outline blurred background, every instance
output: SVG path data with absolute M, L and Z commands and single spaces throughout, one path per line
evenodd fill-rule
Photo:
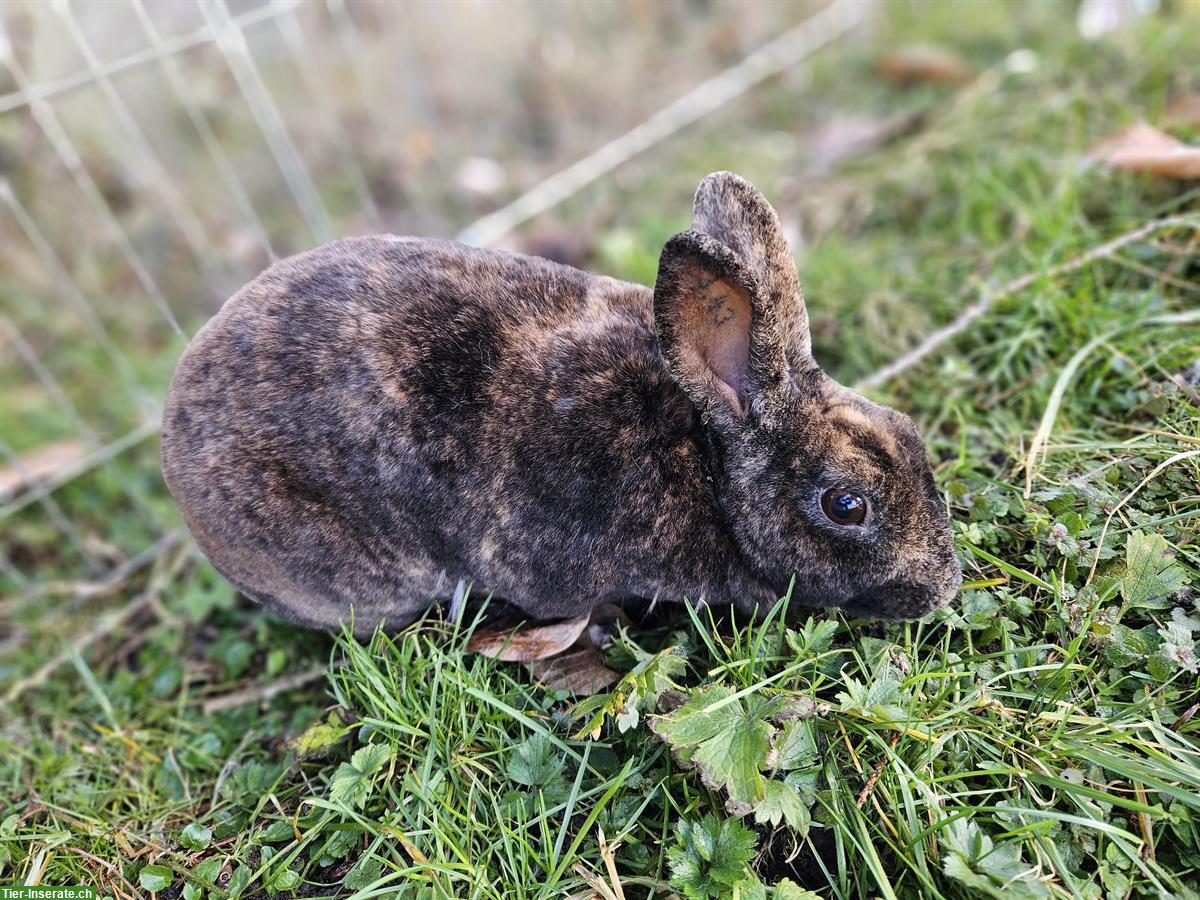
M 341 236 L 377 232 L 441 236 L 535 255 L 650 284 L 664 239 L 689 225 L 692 191 L 706 172 L 730 168 L 755 181 L 777 208 L 801 269 L 818 360 L 835 375 L 914 415 L 930 447 L 971 584 L 959 609 L 947 613 L 963 666 L 982 673 L 1000 644 L 1032 648 L 1013 679 L 1037 695 L 1028 707 L 1068 701 L 1081 710 L 1111 687 L 1151 703 L 1148 682 L 1124 675 L 1162 644 L 1144 610 L 1111 615 L 1085 646 L 1064 630 L 1083 628 L 1101 522 L 1140 490 L 1108 537 L 1121 548 L 1134 526 L 1162 533 L 1161 562 L 1200 566 L 1200 470 L 1143 486 L 1148 467 L 1196 447 L 1200 344 L 1195 330 L 1200 184 L 1200 0 L 698 0 L 551 2 L 544 0 L 0 0 L 0 877 L 107 883 L 113 896 L 138 896 L 136 866 L 121 872 L 108 859 L 192 863 L 163 838 L 209 801 L 234 841 L 245 823 L 220 804 L 262 804 L 292 751 L 284 742 L 326 715 L 332 639 L 292 628 L 236 596 L 194 550 L 160 478 L 157 434 L 163 397 L 185 341 L 236 290 L 275 260 Z M 1053 645 L 1106 661 L 1071 695 L 1028 678 Z M 292 767 L 271 842 L 293 833 L 293 812 L 321 767 Z M 1180 838 L 1159 857 L 1194 884 L 1195 824 L 1173 811 Z M 501 832 L 483 830 L 465 854 L 496 867 Z M 995 799 L 947 785 L 946 809 L 964 811 Z M 1186 724 L 1198 708 L 1180 693 L 1174 710 L 1135 713 Z M 868 880 L 893 867 L 880 862 L 844 895 L 892 895 Z M 1059 426 L 1053 447 L 1029 445 L 1044 415 Z M 1085 834 L 1078 853 L 1110 865 L 1106 845 Z M 1004 824 L 1034 859 L 1041 832 Z M 626 864 L 641 875 L 665 864 L 647 850 Z M 1170 670 L 1195 674 L 1194 643 Z M 945 763 L 960 772 L 984 767 L 970 754 Z M 1110 636 L 1121 633 L 1136 649 L 1114 657 Z M 1160 758 L 1158 737 L 1130 758 Z M 1104 881 L 1110 896 L 1128 896 L 1128 882 Z M 638 752 L 658 743 L 631 731 Z M 988 752 L 1006 742 L 978 732 Z M 879 669 L 864 652 L 863 679 Z M 871 745 L 897 747 L 882 731 Z

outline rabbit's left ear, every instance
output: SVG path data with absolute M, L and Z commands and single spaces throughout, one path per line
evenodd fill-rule
M 696 193 L 692 229 L 672 237 L 663 248 L 654 292 L 655 324 L 661 346 L 673 376 L 697 406 L 706 412 L 719 428 L 737 428 L 753 410 L 766 411 L 790 374 L 812 366 L 807 321 L 792 258 L 773 209 L 752 185 L 730 172 L 707 176 Z
M 731 172 L 716 172 L 705 177 L 698 186 L 693 203 L 693 230 L 709 236 L 730 249 L 753 275 L 758 285 L 761 304 L 770 308 L 788 364 L 798 369 L 811 362 L 811 341 L 805 303 L 798 280 L 795 262 L 776 213 L 761 192 L 746 180 Z

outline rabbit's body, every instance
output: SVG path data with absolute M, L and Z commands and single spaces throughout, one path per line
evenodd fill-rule
M 749 184 L 727 173 L 708 177 L 697 193 L 694 228 L 668 241 L 654 290 L 537 259 L 432 240 L 380 237 L 344 240 L 280 262 L 238 293 L 193 340 L 179 365 L 165 409 L 162 444 L 166 480 L 203 552 L 242 591 L 302 625 L 329 628 L 353 618 L 358 632 L 407 624 L 463 580 L 544 620 L 581 614 L 599 602 L 633 596 L 762 607 L 783 594 L 795 576 L 794 599 L 806 605 L 839 605 L 888 619 L 918 616 L 950 598 L 961 579 L 919 434 L 908 419 L 850 392 L 824 374 L 810 356 L 806 317 L 791 258 L 769 205 Z
M 163 425 L 164 473 L 201 548 L 218 569 L 247 594 L 307 626 L 333 627 L 353 609 L 359 623 L 404 625 L 465 579 L 541 618 L 566 617 L 607 599 L 631 596 L 773 601 L 786 586 L 767 586 L 741 565 L 714 498 L 705 437 L 696 410 L 668 374 L 653 330 L 652 290 L 538 259 L 435 241 L 374 237 L 340 241 L 278 263 L 230 300 L 194 340 L 176 374 Z

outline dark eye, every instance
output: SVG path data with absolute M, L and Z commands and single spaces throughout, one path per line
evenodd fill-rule
M 866 516 L 868 507 L 867 501 L 860 495 L 838 488 L 826 490 L 821 498 L 821 506 L 824 513 L 831 522 L 840 526 L 857 526 L 862 524 Z

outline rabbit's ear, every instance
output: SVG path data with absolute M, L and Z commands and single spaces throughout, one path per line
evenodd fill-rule
M 730 172 L 716 172 L 705 177 L 697 188 L 693 206 L 693 230 L 710 237 L 729 248 L 754 275 L 761 293 L 760 302 L 771 307 L 787 361 L 795 370 L 811 363 L 811 342 L 805 304 L 797 276 L 795 262 L 776 213 L 764 196 L 748 181 Z
M 654 290 L 655 327 L 671 374 L 697 406 L 718 426 L 726 429 L 739 426 L 760 397 L 781 381 L 784 363 L 777 331 L 766 307 L 762 304 L 757 278 L 728 246 L 694 230 L 672 236 L 663 249 Z
M 814 367 L 807 318 L 793 260 L 774 210 L 752 185 L 730 172 L 709 174 L 697 188 L 693 210 L 693 229 L 674 236 L 664 247 L 654 290 L 655 328 L 672 374 L 692 400 L 720 427 L 736 427 L 752 412 L 769 416 L 788 380 Z

